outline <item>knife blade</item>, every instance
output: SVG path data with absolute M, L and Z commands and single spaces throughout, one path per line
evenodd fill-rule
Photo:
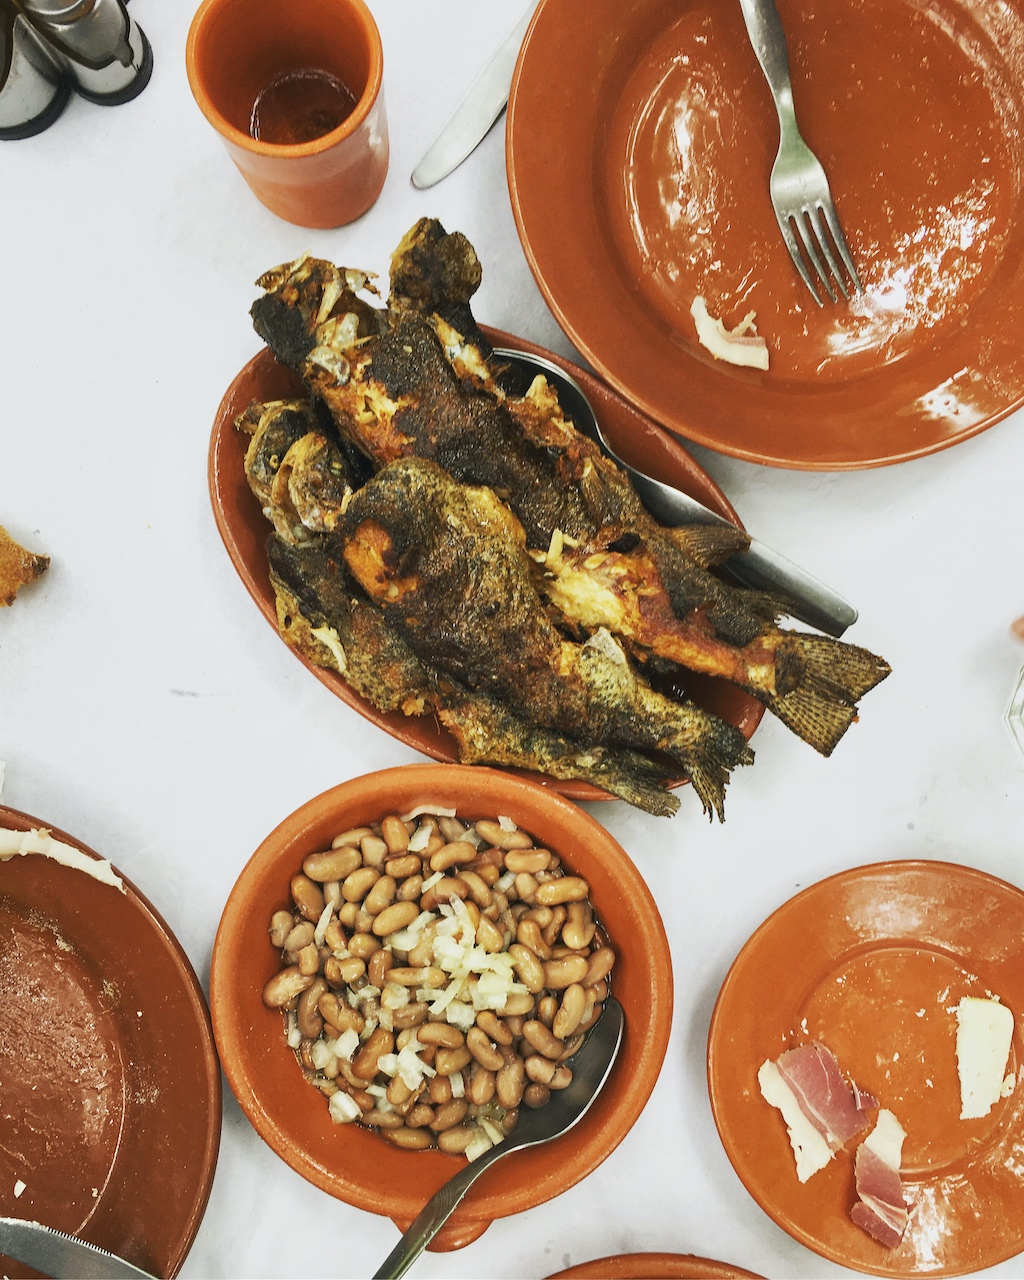
M 432 186 L 448 175 L 464 161 L 486 135 L 507 104 L 513 74 L 521 45 L 536 6 L 532 3 L 494 52 L 419 163 L 411 174 L 412 184 L 421 190 Z
M 155 1280 L 152 1275 L 99 1247 L 33 1221 L 0 1217 L 0 1254 L 32 1267 L 55 1280 Z

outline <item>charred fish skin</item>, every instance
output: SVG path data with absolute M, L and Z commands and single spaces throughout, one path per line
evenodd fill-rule
M 470 691 L 426 667 L 389 625 L 382 613 L 360 597 L 332 540 L 322 539 L 297 547 L 272 534 L 267 544 L 280 632 L 287 643 L 313 664 L 335 670 L 360 694 L 381 711 L 417 716 L 433 713 L 454 736 L 462 762 L 513 766 L 561 778 L 587 781 L 656 816 L 672 816 L 680 806 L 679 798 L 664 788 L 674 772 L 634 752 L 582 747 L 563 735 L 523 723 L 505 705 Z
M 340 528 L 346 564 L 362 588 L 392 622 L 412 650 L 472 690 L 516 709 L 518 717 L 532 725 L 603 745 L 662 751 L 687 772 L 706 810 L 722 815 L 725 784 L 732 767 L 752 761 L 752 753 L 740 731 L 690 704 L 680 704 L 658 694 L 635 674 L 618 643 L 605 631 L 581 646 L 563 638 L 556 630 L 535 588 L 522 530 L 512 513 L 486 488 L 461 485 L 435 463 L 413 456 L 388 465 L 353 498 Z

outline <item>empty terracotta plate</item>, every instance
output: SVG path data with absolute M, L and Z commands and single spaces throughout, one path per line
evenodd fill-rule
M 155 909 L 127 880 L 124 892 L 85 873 L 33 853 L 0 863 L 0 1215 L 33 1219 L 103 1247 L 157 1276 L 176 1276 L 196 1235 L 209 1197 L 219 1146 L 221 1119 L 221 1080 L 205 998 L 185 953 Z M 41 828 L 92 858 L 99 857 L 76 839 L 20 812 L 0 807 L 0 826 L 21 831 Z M 11 1277 L 38 1274 L 0 1257 L 3 1273 Z
M 353 778 L 309 801 L 273 830 L 246 865 L 228 899 L 216 937 L 211 968 L 211 1003 L 216 1039 L 227 1078 L 243 1110 L 261 1137 L 299 1174 L 329 1194 L 369 1212 L 389 1215 L 403 1231 L 440 1186 L 466 1165 L 464 1158 L 433 1151 L 400 1150 L 364 1126 L 332 1123 L 325 1098 L 306 1079 L 285 1040 L 282 1014 L 263 1005 L 262 989 L 281 964 L 266 935 L 272 913 L 290 905 L 290 882 L 307 854 L 327 848 L 338 833 L 425 805 L 452 807 L 466 820 L 506 815 L 590 883 L 590 899 L 617 955 L 610 987 L 624 1009 L 623 1045 L 604 1087 L 582 1121 L 555 1141 L 516 1152 L 483 1173 L 430 1246 L 434 1251 L 463 1247 L 481 1234 L 494 1219 L 527 1210 L 574 1186 L 612 1153 L 639 1116 L 657 1082 L 667 1047 L 672 1019 L 672 967 L 667 938 L 653 895 L 623 849 L 595 820 L 562 797 L 527 780 L 485 768 L 422 763 Z
M 707 1071 L 713 1112 L 727 1154 L 745 1186 L 765 1211 L 796 1239 L 837 1264 L 881 1276 L 959 1275 L 994 1265 L 1024 1250 L 1024 1080 L 982 1119 L 962 1120 L 956 1052 L 956 1006 L 963 996 L 999 997 L 1017 1020 L 1007 1071 L 1024 1069 L 1024 892 L 968 866 L 907 860 L 866 866 L 830 877 L 797 895 L 771 915 L 744 946 L 724 982 L 712 1017 Z M 832 1050 L 844 1074 L 895 1114 L 906 1132 L 901 1173 L 906 1196 L 912 1203 L 907 1231 L 900 1246 L 889 1251 L 853 1224 L 849 1216 L 855 1197 L 853 1167 L 856 1139 L 801 1185 L 781 1114 L 760 1095 L 756 1075 L 763 1062 L 812 1039 Z
M 248 362 L 231 383 L 217 411 L 209 449 L 209 485 L 215 520 L 232 563 L 263 615 L 277 632 L 276 612 L 265 546 L 271 528 L 245 479 L 243 464 L 248 437 L 233 427 L 234 419 L 253 401 L 305 395 L 301 381 L 264 349 Z M 685 450 L 592 375 L 545 350 L 497 330 L 484 329 L 490 341 L 497 346 L 542 355 L 569 371 L 580 382 L 598 413 L 611 442 L 626 461 L 691 494 L 713 510 L 738 523 L 738 518 L 721 491 Z M 411 718 L 397 712 L 383 714 L 353 690 L 336 672 L 315 666 L 296 655 L 327 688 L 371 722 L 399 741 L 438 761 L 453 762 L 458 759 L 455 741 L 432 717 Z M 679 684 L 689 698 L 737 727 L 749 739 L 763 715 L 763 705 L 726 681 L 687 673 Z M 611 800 L 609 794 L 583 781 L 563 781 L 530 773 L 530 777 L 575 800 Z
M 662 1253 L 636 1253 L 609 1256 L 582 1263 L 554 1275 L 548 1280 L 741 1280 L 748 1278 L 760 1280 L 756 1273 L 697 1256 Z
M 736 457 L 787 467 L 833 470 L 874 466 L 929 454 L 978 433 L 1024 402 L 1024 229 L 1019 188 L 1024 165 L 1024 4 L 962 0 L 780 1 L 802 131 L 827 170 L 842 224 L 866 291 L 851 301 L 816 305 L 789 258 L 771 207 L 767 185 L 778 142 L 777 116 L 737 6 L 709 0 L 543 0 L 527 36 L 512 87 L 506 132 L 509 187 L 520 238 L 539 286 L 568 337 L 606 380 L 657 421 L 691 440 Z M 771 353 L 767 372 L 727 365 L 698 344 L 690 308 L 698 295 L 731 328 L 752 310 Z

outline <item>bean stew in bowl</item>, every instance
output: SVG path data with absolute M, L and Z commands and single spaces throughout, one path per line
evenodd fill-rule
M 389 1216 L 403 1230 L 445 1180 L 513 1130 L 521 1107 L 538 1107 L 572 1079 L 572 1061 L 611 989 L 625 1010 L 625 1032 L 619 1061 L 585 1120 L 559 1139 L 501 1162 L 466 1199 L 430 1247 L 456 1249 L 476 1238 L 493 1219 L 541 1204 L 582 1179 L 615 1149 L 643 1109 L 660 1072 L 672 1020 L 672 975 L 667 939 L 653 896 L 627 854 L 595 820 L 565 799 L 532 781 L 477 767 L 429 764 L 385 770 L 344 783 L 307 803 L 272 832 L 248 862 L 228 900 L 216 938 L 211 969 L 211 1003 L 216 1040 L 228 1080 L 250 1122 L 275 1151 L 309 1181 L 352 1205 Z

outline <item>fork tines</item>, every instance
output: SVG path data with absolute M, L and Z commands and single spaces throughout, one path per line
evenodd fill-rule
M 807 204 L 788 218 L 779 217 L 779 224 L 791 256 L 804 282 L 819 306 L 823 304 L 808 266 L 809 261 L 831 301 L 839 301 L 832 282 L 837 284 L 845 299 L 850 299 L 850 290 L 836 257 L 836 253 L 843 265 L 855 293 L 862 293 L 863 289 L 835 212 L 830 203 Z

